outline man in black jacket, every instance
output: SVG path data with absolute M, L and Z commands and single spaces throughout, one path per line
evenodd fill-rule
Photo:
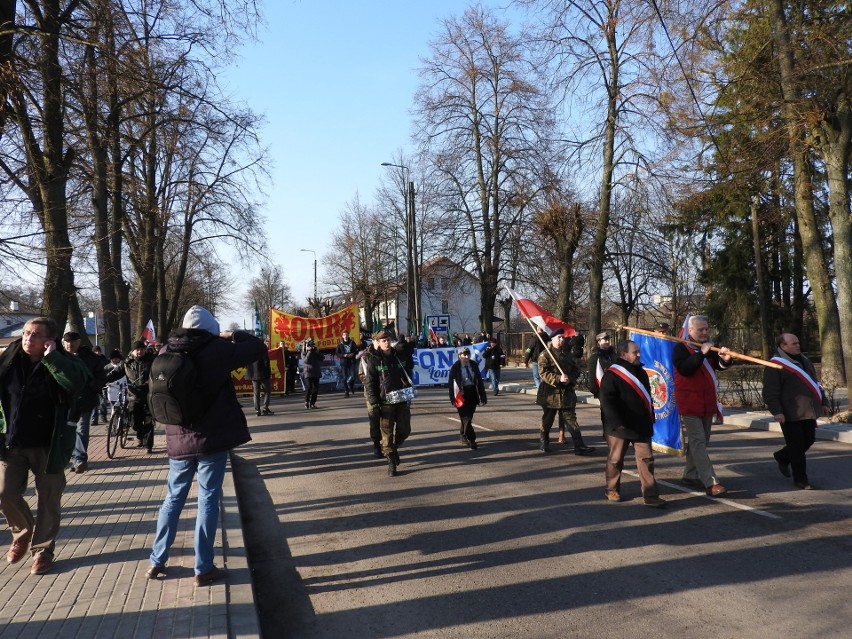
M 350 337 L 348 331 L 343 331 L 340 342 L 337 345 L 335 354 L 340 364 L 341 375 L 346 397 L 348 398 L 350 393 L 354 395 L 354 382 L 356 370 L 356 356 L 358 352 L 358 345 Z
M 599 397 L 601 402 L 604 431 L 609 449 L 605 475 L 606 481 L 606 498 L 613 502 L 621 501 L 620 483 L 624 460 L 629 444 L 633 445 L 645 506 L 663 507 L 666 502 L 659 497 L 657 485 L 654 476 L 654 460 L 651 444 L 655 417 L 648 376 L 640 360 L 640 349 L 634 341 L 624 340 L 618 344 L 618 359 L 605 370 L 601 381 Z
M 250 364 L 246 367 L 247 378 L 252 381 L 253 389 L 253 405 L 257 416 L 274 414 L 269 408 L 271 393 L 271 364 L 267 351 L 261 358 Z M 261 388 L 263 392 L 263 396 L 261 400 Z
M 786 445 L 774 454 L 774 458 L 782 475 L 793 478 L 794 485 L 800 489 L 809 490 L 813 488 L 808 479 L 806 465 L 806 452 L 814 442 L 818 418 L 827 413 L 827 399 L 821 386 L 818 382 L 814 366 L 806 356 L 802 354 L 798 336 L 785 332 L 776 339 L 777 352 L 770 361 L 782 365 L 781 369 L 765 367 L 763 382 L 763 398 L 775 420 L 780 424 Z
M 89 432 L 93 413 L 98 410 L 102 391 L 106 383 L 105 358 L 97 356 L 88 346 L 82 346 L 81 337 L 77 332 L 66 332 L 63 337 L 63 345 L 66 351 L 80 359 L 92 376 L 74 400 L 69 410 L 68 421 L 76 423 L 76 442 L 71 461 L 71 472 L 82 473 L 88 470 L 88 453 Z
M 119 365 L 107 373 L 107 382 L 111 382 L 126 376 L 128 387 L 128 409 L 130 414 L 132 427 L 136 433 L 138 447 L 146 447 L 149 454 L 153 449 L 153 421 L 147 403 L 151 363 L 155 357 L 154 353 L 148 350 L 145 341 L 139 340 L 133 344 L 133 348 L 129 356 Z

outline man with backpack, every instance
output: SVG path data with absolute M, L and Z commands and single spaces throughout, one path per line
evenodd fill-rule
M 170 547 L 175 540 L 180 516 L 194 477 L 198 474 L 197 517 L 195 532 L 195 585 L 205 586 L 225 577 L 228 572 L 215 566 L 213 558 L 223 480 L 230 450 L 250 440 L 246 419 L 237 399 L 231 379 L 231 370 L 245 366 L 266 354 L 266 344 L 247 332 L 220 332 L 219 324 L 208 310 L 200 306 L 192 306 L 183 318 L 182 327 L 171 332 L 152 369 L 151 407 L 155 417 L 165 429 L 169 460 L 168 493 L 160 509 L 147 578 L 154 579 L 165 576 Z

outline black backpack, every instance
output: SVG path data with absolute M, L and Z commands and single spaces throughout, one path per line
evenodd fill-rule
M 194 426 L 201 420 L 207 407 L 206 395 L 199 385 L 197 370 L 190 354 L 184 351 L 172 351 L 165 349 L 153 360 L 150 371 L 148 403 L 153 419 L 160 423 L 176 425 L 195 430 Z

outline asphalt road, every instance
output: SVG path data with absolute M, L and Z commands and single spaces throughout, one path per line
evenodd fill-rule
M 852 637 L 852 610 L 846 603 L 852 588 L 852 446 L 819 441 L 809 454 L 809 477 L 820 490 L 798 491 L 779 473 L 770 453 L 782 444 L 778 434 L 715 426 L 710 450 L 718 474 L 731 493 L 718 501 L 678 485 L 683 460 L 658 453 L 657 474 L 667 509 L 644 507 L 630 456 L 622 486 L 623 503 L 607 503 L 603 486 L 605 455 L 597 407 L 579 407 L 578 414 L 588 444 L 599 446 L 594 457 L 576 457 L 557 445 L 549 456 L 537 450 L 539 412 L 531 396 L 501 393 L 476 413 L 480 450 L 471 451 L 458 445 L 458 420 L 443 388 L 421 391 L 413 406 L 413 434 L 401 451 L 400 476 L 388 478 L 384 463 L 371 455 L 363 396 L 320 395 L 317 410 L 306 410 L 299 396 L 273 401 L 274 417 L 249 417 L 253 441 L 238 450 L 235 473 L 264 637 L 325 638 L 439 637 L 443 638 L 561 637 L 718 639 Z

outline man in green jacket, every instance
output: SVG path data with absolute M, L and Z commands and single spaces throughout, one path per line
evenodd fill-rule
M 59 349 L 57 324 L 51 318 L 39 317 L 25 323 L 22 339 L 12 343 L 0 357 L 0 509 L 11 529 L 13 540 L 7 554 L 8 564 L 21 562 L 29 550 L 34 558 L 30 574 L 42 575 L 52 567 L 56 537 L 59 531 L 61 498 L 65 483 L 65 468 L 70 459 L 76 438 L 75 424 L 67 421 L 69 405 L 90 378 L 90 373 L 81 361 Z M 38 513 L 34 516 L 23 495 L 30 471 L 34 476 Z

